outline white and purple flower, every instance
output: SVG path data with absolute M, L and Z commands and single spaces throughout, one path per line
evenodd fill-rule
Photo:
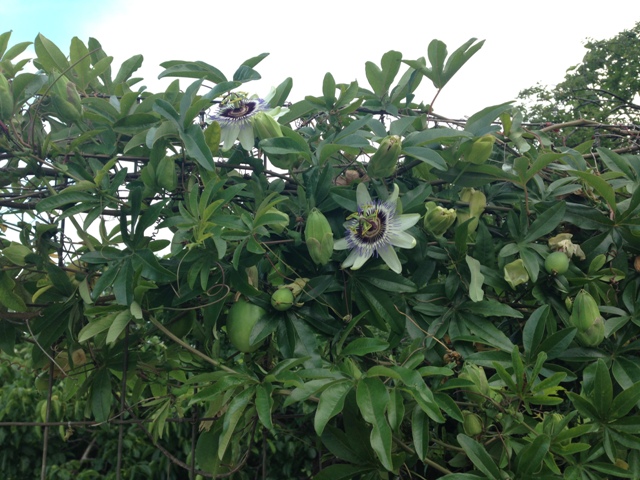
M 393 246 L 410 249 L 416 246 L 416 239 L 404 231 L 416 224 L 420 217 L 420 214 L 411 214 L 397 215 L 396 210 L 396 204 L 399 192 L 398 186 L 394 184 L 394 191 L 385 202 L 372 201 L 365 185 L 361 183 L 357 186 L 356 194 L 358 211 L 349 216 L 345 224 L 346 236 L 334 242 L 334 249 L 339 250 L 351 249 L 350 253 L 342 264 L 343 268 L 359 269 L 372 256 L 380 256 L 393 272 L 400 273 L 402 270 L 402 266 Z
M 273 89 L 265 99 L 254 96 L 249 98 L 244 92 L 231 93 L 224 99 L 209 118 L 210 121 L 214 121 L 219 123 L 221 127 L 221 134 L 222 150 L 225 151 L 231 149 L 237 139 L 245 150 L 249 151 L 254 147 L 255 137 L 255 133 L 253 127 L 253 123 L 260 112 L 264 112 L 275 119 L 287 112 L 289 109 L 278 107 L 271 109 L 268 103 L 275 93 Z

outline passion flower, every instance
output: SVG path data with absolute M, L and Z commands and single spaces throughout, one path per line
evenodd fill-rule
M 345 224 L 346 236 L 334 242 L 334 249 L 338 250 L 351 249 L 350 253 L 342 264 L 343 268 L 359 269 L 372 256 L 380 256 L 389 267 L 396 273 L 401 273 L 402 266 L 393 246 L 410 249 L 416 246 L 416 239 L 404 231 L 413 226 L 420 218 L 420 214 L 412 214 L 398 215 L 396 211 L 396 204 L 399 192 L 398 186 L 394 184 L 394 190 L 386 202 L 372 201 L 365 185 L 361 183 L 357 187 L 356 194 L 358 211 L 349 216 Z

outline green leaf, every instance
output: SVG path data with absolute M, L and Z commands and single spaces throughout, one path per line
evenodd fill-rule
M 358 384 L 356 392 L 356 401 L 364 420 L 371 424 L 373 428 L 371 432 L 370 439 L 371 446 L 382 464 L 389 471 L 393 471 L 393 464 L 391 456 L 392 433 L 385 414 L 385 410 L 389 400 L 389 396 L 386 388 L 382 381 L 376 377 L 362 379 Z
M 532 178 L 540 171 L 553 162 L 563 157 L 565 154 L 557 153 L 546 153 L 539 155 L 536 159 L 531 165 L 526 172 L 524 177 L 525 183 L 529 181 Z
M 484 292 L 482 289 L 482 285 L 484 281 L 484 275 L 480 273 L 481 265 L 479 261 L 467 255 L 466 254 L 465 259 L 467 264 L 470 270 L 471 276 L 469 287 L 469 295 L 470 299 L 474 302 L 478 302 L 482 301 L 484 296 Z
M 590 396 L 595 409 L 599 416 L 598 418 L 602 420 L 608 419 L 612 411 L 613 388 L 611 379 L 608 368 L 602 359 L 598 359 L 595 365 L 594 384 L 589 396 Z
M 466 302 L 461 306 L 468 311 L 486 317 L 496 316 L 501 317 L 522 318 L 524 314 L 505 304 L 492 299 L 488 299 L 472 303 Z
M 165 69 L 157 78 L 170 77 L 197 78 L 200 79 L 208 80 L 216 84 L 228 81 L 226 77 L 216 68 L 204 62 L 198 61 L 194 62 L 176 61 L 169 61 L 161 64 Z
M 536 352 L 543 338 L 545 329 L 546 318 L 549 312 L 549 305 L 543 305 L 534 311 L 527 320 L 523 329 L 523 346 L 528 359 L 532 359 Z
M 271 384 L 261 384 L 256 386 L 255 399 L 255 404 L 259 419 L 263 426 L 269 430 L 274 431 L 271 414 L 273 403 L 273 399 L 271 395 Z
M 109 329 L 118 315 L 118 312 L 112 313 L 99 318 L 96 320 L 90 321 L 87 325 L 82 328 L 78 334 L 78 342 L 82 343 L 99 334 Z M 129 314 L 128 310 L 119 313 L 124 313 Z
M 255 392 L 255 386 L 251 386 L 239 392 L 229 403 L 228 408 L 224 416 L 222 430 L 220 437 L 217 454 L 219 459 L 222 460 L 234 432 L 246 408 L 254 396 Z
M 89 193 L 69 191 L 54 195 L 49 196 L 38 202 L 35 209 L 39 212 L 47 212 L 56 209 L 58 209 L 66 205 L 80 203 L 95 203 L 97 199 L 96 199 L 95 195 Z
M 124 310 L 118 313 L 111 324 L 107 333 L 106 344 L 111 345 L 117 340 L 120 335 L 125 329 L 129 323 L 131 319 L 131 314 L 129 310 Z
M 91 410 L 96 421 L 100 423 L 105 422 L 109 419 L 109 415 L 111 407 L 112 398 L 110 372 L 105 368 L 97 370 L 93 377 L 91 389 Z
M 137 54 L 124 61 L 121 66 L 113 81 L 114 85 L 119 85 L 117 84 L 124 83 L 130 79 L 131 75 L 141 67 L 143 62 L 143 55 Z
M 594 420 L 599 418 L 599 414 L 593 404 L 590 400 L 584 397 L 573 392 L 567 392 L 567 396 L 581 415 L 586 418 L 594 419 Z
M 609 418 L 616 419 L 622 418 L 629 413 L 634 406 L 638 404 L 638 400 L 640 397 L 640 382 L 637 382 L 632 386 L 624 390 L 615 397 L 611 406 Z
M 556 203 L 551 207 L 543 211 L 529 227 L 528 231 L 523 241 L 526 243 L 531 243 L 543 236 L 553 231 L 560 223 L 563 219 L 566 209 L 566 205 L 564 201 Z
M 464 434 L 458 434 L 457 437 L 458 442 L 474 465 L 491 480 L 501 480 L 502 478 L 500 471 L 492 459 L 487 452 L 483 445 Z
M 38 34 L 34 42 L 34 47 L 37 57 L 37 59 L 47 73 L 51 74 L 55 71 L 62 72 L 66 72 L 69 67 L 69 63 L 66 57 L 57 46 L 42 34 Z
M 365 466 L 346 464 L 334 464 L 325 468 L 313 477 L 313 480 L 351 480 L 355 478 L 365 478 L 359 475 L 372 471 L 370 466 Z
M 508 102 L 498 105 L 487 107 L 474 114 L 468 119 L 464 130 L 476 136 L 481 136 L 491 131 L 493 122 L 503 113 L 511 108 L 513 102 Z
M 520 478 L 534 478 L 533 476 L 540 470 L 543 461 L 549 450 L 550 444 L 550 438 L 546 435 L 539 435 L 531 443 L 526 446 L 518 453 L 516 461 L 516 469 Z
M 401 275 L 389 270 L 370 270 L 358 277 L 364 281 L 384 291 L 400 293 L 413 293 L 417 291 L 417 287 L 412 281 Z
M 585 181 L 590 186 L 605 200 L 611 210 L 615 212 L 617 210 L 614 191 L 610 184 L 600 177 L 588 172 L 574 170 L 567 172 L 578 177 Z
M 299 141 L 285 136 L 286 137 L 276 137 L 262 140 L 259 144 L 259 147 L 264 150 L 268 154 L 275 154 L 279 155 L 286 154 L 296 154 L 304 156 L 306 158 L 311 158 L 308 149 L 301 145 Z
M 411 420 L 411 425 L 412 437 L 416 453 L 421 461 L 424 461 L 428 456 L 430 440 L 430 426 L 429 418 L 419 405 L 416 405 L 413 410 Z
M 344 356 L 352 355 L 357 356 L 361 356 L 376 352 L 383 351 L 389 348 L 389 343 L 379 338 L 370 338 L 360 338 L 356 339 L 350 343 L 342 350 L 341 355 Z
M 0 270 L 0 304 L 4 305 L 7 308 L 17 312 L 24 312 L 27 308 L 23 299 L 18 295 L 14 291 L 16 284 L 13 278 L 9 274 L 3 270 Z
M 439 170 L 444 171 L 448 170 L 448 167 L 445 161 L 437 151 L 429 147 L 411 146 L 407 146 L 402 149 L 402 153 L 410 157 L 415 158 Z
M 402 57 L 402 53 L 393 50 L 385 53 L 382 57 L 380 68 L 372 62 L 365 62 L 365 71 L 367 79 L 377 97 L 382 98 L 388 91 L 399 70 Z
M 208 146 L 203 132 L 199 125 L 195 124 L 191 124 L 187 129 L 180 133 L 180 136 L 185 145 L 187 153 L 190 157 L 195 159 L 201 166 L 210 171 L 215 171 L 215 165 L 211 151 Z
M 325 427 L 329 420 L 342 411 L 344 407 L 344 403 L 347 396 L 352 389 L 353 385 L 351 381 L 347 380 L 339 380 L 328 385 L 321 394 L 314 418 L 314 429 L 318 435 L 322 435 Z

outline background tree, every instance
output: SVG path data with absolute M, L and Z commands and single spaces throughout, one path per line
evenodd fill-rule
M 624 130 L 638 123 L 640 116 L 640 22 L 631 29 L 623 31 L 611 39 L 588 41 L 584 47 L 588 50 L 581 63 L 568 69 L 564 80 L 553 87 L 538 85 L 521 91 L 518 97 L 524 109 L 526 121 L 543 124 L 549 122 L 554 124 L 572 122 L 583 127 L 587 124 L 580 124 L 580 119 L 617 126 L 619 130 L 585 129 L 580 127 L 563 131 L 567 145 L 574 146 L 595 136 L 598 143 L 606 146 L 629 147 Z

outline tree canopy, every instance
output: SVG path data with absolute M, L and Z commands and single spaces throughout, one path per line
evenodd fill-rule
M 583 119 L 595 124 L 612 124 L 623 128 L 636 126 L 640 117 L 640 22 L 630 30 L 625 30 L 611 39 L 601 40 L 589 40 L 585 45 L 587 51 L 581 63 L 569 68 L 563 81 L 552 87 L 539 84 L 521 91 L 519 95 L 527 121 L 538 123 L 563 123 Z M 624 144 L 625 134 L 618 131 L 595 130 L 595 136 L 607 146 Z M 568 132 L 568 142 L 572 147 L 594 136 L 593 129 L 577 128 Z M 576 122 L 579 127 L 587 126 Z
M 393 50 L 365 65 L 367 84 L 343 83 L 328 72 L 318 84 L 319 93 L 294 102 L 288 98 L 293 80 L 287 77 L 269 93 L 250 90 L 266 53 L 239 62 L 230 75 L 201 60 L 168 60 L 160 77 L 175 79 L 164 91 L 149 92 L 135 75 L 144 58 L 134 54 L 116 72 L 98 40 L 73 38 L 67 54 L 41 34 L 34 41 L 35 58 L 16 61 L 32 42 L 14 43 L 6 32 L 0 38 L 0 376 L 9 387 L 0 392 L 0 464 L 5 478 L 161 478 L 313 478 L 576 479 L 639 478 L 640 313 L 640 156 L 588 141 L 570 147 L 559 139 L 572 124 L 531 129 L 511 102 L 486 107 L 460 123 L 438 114 L 436 101 L 454 75 L 464 75 L 464 64 L 481 53 L 482 42 L 473 38 L 450 53 L 443 41 L 430 41 L 424 58 L 410 59 Z M 605 103 L 607 85 L 589 79 L 584 89 L 602 102 L 593 115 L 634 113 Z M 432 99 L 415 98 L 421 81 L 432 85 Z M 629 100 L 635 84 L 630 80 L 618 96 Z

